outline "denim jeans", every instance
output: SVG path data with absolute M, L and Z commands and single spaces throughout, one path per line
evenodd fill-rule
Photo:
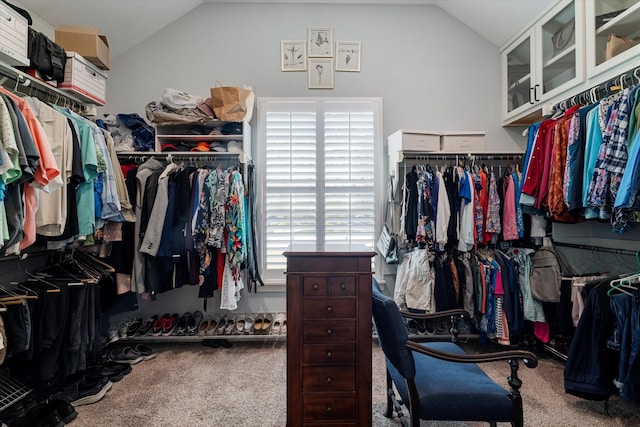
M 632 297 L 624 293 L 622 294 L 614 294 L 610 296 L 610 301 L 611 309 L 615 318 L 615 327 L 613 335 L 608 344 L 609 347 L 619 351 L 619 363 L 618 374 L 616 378 L 622 384 L 627 376 L 629 358 L 631 347 L 631 323 Z
M 633 297 L 633 301 L 631 313 L 631 347 L 629 356 L 627 376 L 626 376 L 622 392 L 622 396 L 640 403 L 640 290 L 635 290 Z

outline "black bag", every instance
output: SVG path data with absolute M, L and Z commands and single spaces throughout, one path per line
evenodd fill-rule
M 45 80 L 54 80 L 59 83 L 64 80 L 64 71 L 67 59 L 65 50 L 60 46 L 48 38 L 45 34 L 35 31 L 30 26 L 28 41 L 28 54 L 30 61 L 30 66 L 39 71 Z

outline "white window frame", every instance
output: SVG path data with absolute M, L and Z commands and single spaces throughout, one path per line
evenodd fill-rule
M 385 189 L 386 175 L 386 165 L 383 154 L 383 136 L 382 97 L 358 97 L 354 98 L 344 97 L 331 98 L 327 97 L 262 97 L 257 99 L 257 127 L 256 142 L 257 146 L 255 159 L 256 167 L 256 199 L 257 229 L 257 246 L 260 272 L 266 286 L 259 291 L 276 292 L 285 290 L 285 280 L 284 272 L 277 271 L 272 273 L 266 271 L 266 257 L 264 245 L 266 238 L 265 216 L 265 199 L 261 196 L 266 193 L 266 110 L 266 106 L 275 103 L 316 102 L 320 103 L 327 102 L 334 103 L 338 102 L 353 103 L 371 103 L 374 114 L 374 170 L 376 171 L 374 185 L 374 227 L 375 233 L 373 250 L 375 250 L 375 241 L 381 227 L 382 216 L 381 212 Z M 380 259 L 378 255 L 375 262 L 379 265 Z M 321 162 L 325 159 L 317 159 L 317 162 Z M 323 191 L 323 188 L 316 191 Z

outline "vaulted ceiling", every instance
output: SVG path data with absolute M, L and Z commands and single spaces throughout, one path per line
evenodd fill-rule
M 8 0 L 22 6 L 54 28 L 61 24 L 97 27 L 109 38 L 112 59 L 132 48 L 172 22 L 206 2 L 218 3 L 233 2 L 232 0 L 33 0 Z M 316 0 L 243 0 L 244 3 L 269 3 L 366 4 L 415 5 L 433 5 L 443 9 L 498 47 L 504 43 L 548 6 L 557 0 Z

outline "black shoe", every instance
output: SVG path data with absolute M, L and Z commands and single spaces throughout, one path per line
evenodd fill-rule
M 192 317 L 191 313 L 188 312 L 183 314 L 183 316 L 179 318 L 175 331 L 175 335 L 180 336 L 184 336 L 188 334 L 189 327 L 189 323 L 192 321 Z
M 82 381 L 79 381 L 68 386 L 59 392 L 51 396 L 51 399 L 62 400 L 69 402 L 75 407 L 84 405 L 94 403 L 102 399 L 107 392 L 107 386 L 112 384 L 107 380 L 107 384 L 103 383 L 102 381 L 91 384 L 88 384 Z
M 135 318 L 128 326 L 126 330 L 126 337 L 129 338 L 133 337 L 137 335 L 138 331 L 142 324 L 142 319 L 139 318 Z
M 56 411 L 64 423 L 64 424 L 68 424 L 76 418 L 78 414 L 74 407 L 69 403 L 63 400 L 55 399 L 51 399 L 47 404 L 47 406 Z
M 64 427 L 64 422 L 56 411 L 46 405 L 38 404 L 27 411 L 23 416 L 16 419 L 9 424 L 9 427 Z
M 151 315 L 144 321 L 138 330 L 137 336 L 145 336 L 149 335 L 152 331 L 154 325 L 158 319 L 158 315 Z

